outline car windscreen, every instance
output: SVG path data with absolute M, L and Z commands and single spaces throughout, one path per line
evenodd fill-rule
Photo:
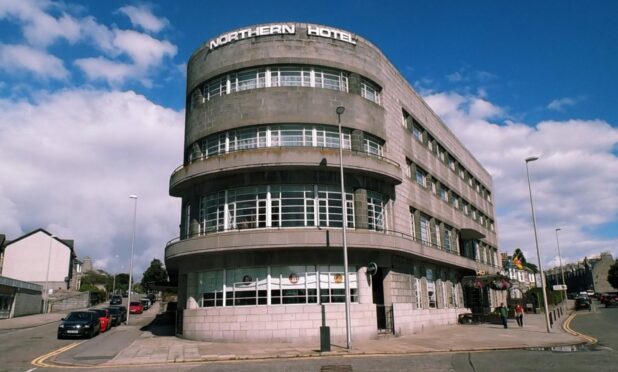
M 65 319 L 65 320 L 70 321 L 87 321 L 91 320 L 92 314 L 93 313 L 87 312 L 71 312 Z
M 139 302 L 132 302 L 131 301 L 130 306 L 138 306 L 142 304 Z
M 102 309 L 91 309 L 90 311 L 94 312 L 96 313 L 98 317 L 103 317 L 107 316 L 106 311 Z
M 108 308 L 108 311 L 112 314 L 120 314 L 120 312 L 121 312 L 119 308 Z

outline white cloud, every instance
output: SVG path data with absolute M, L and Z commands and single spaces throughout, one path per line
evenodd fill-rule
M 138 7 L 129 5 L 119 8 L 119 12 L 124 14 L 129 17 L 130 20 L 134 27 L 140 27 L 146 31 L 154 32 L 156 33 L 160 31 L 164 28 L 169 25 L 169 21 L 165 18 L 160 18 L 153 15 L 151 9 L 144 6 L 140 6 Z
M 64 79 L 69 76 L 69 72 L 65 69 L 63 61 L 56 57 L 46 52 L 22 45 L 14 45 L 0 44 L 0 69 L 9 73 L 22 72 L 30 72 L 39 77 L 57 79 Z
M 77 59 L 75 63 L 86 75 L 89 80 L 103 80 L 108 82 L 111 86 L 116 87 L 120 86 L 129 80 L 139 80 L 144 85 L 148 87 L 151 81 L 147 78 L 152 68 L 159 66 L 165 58 L 174 56 L 177 51 L 177 47 L 167 41 L 163 41 L 155 39 L 148 35 L 130 30 L 114 30 L 113 37 L 110 41 L 111 47 L 119 54 L 125 54 L 131 59 L 131 63 L 121 62 L 102 57 Z
M 116 30 L 113 42 L 114 46 L 130 57 L 136 65 L 143 67 L 155 66 L 159 64 L 164 57 L 171 57 L 175 55 L 177 51 L 177 47 L 169 42 L 155 39 L 148 35 L 130 30 Z
M 91 256 L 94 260 L 118 269 L 127 259 L 131 236 L 133 205 L 127 195 L 135 193 L 139 196 L 137 215 L 137 231 L 135 252 L 136 274 L 141 273 L 153 257 L 162 258 L 164 245 L 170 238 L 178 235 L 179 200 L 167 196 L 170 174 L 181 161 L 184 114 L 156 105 L 144 97 L 133 92 L 111 92 L 96 90 L 68 90 L 56 93 L 46 93 L 36 97 L 34 103 L 4 99 L 0 101 L 0 182 L 0 231 L 12 239 L 41 226 L 76 242 L 76 251 L 79 257 Z
M 114 61 L 101 57 L 95 58 L 87 58 L 75 60 L 75 63 L 86 75 L 88 79 L 93 81 L 98 80 L 104 80 L 111 86 L 116 87 L 120 86 L 126 81 L 130 79 L 133 75 L 141 72 L 136 70 L 134 65 Z
M 24 36 L 30 44 L 43 47 L 50 45 L 58 39 L 64 39 L 73 44 L 80 39 L 80 28 L 79 23 L 75 18 L 63 12 L 58 18 L 54 17 L 46 12 L 48 10 L 59 8 L 59 4 L 48 1 L 24 0 L 17 1 L 11 0 L 0 0 L 0 19 L 9 18 L 15 19 L 21 23 Z
M 540 155 L 540 160 L 529 164 L 539 234 L 541 254 L 546 265 L 556 256 L 555 227 L 561 227 L 561 250 L 566 260 L 574 261 L 605 251 L 612 251 L 616 255 L 617 238 L 599 239 L 589 234 L 590 228 L 617 220 L 618 205 L 618 159 L 614 152 L 618 141 L 618 129 L 601 120 L 584 120 L 546 121 L 531 125 L 509 121 L 504 125 L 498 125 L 487 119 L 502 116 L 504 111 L 490 102 L 471 96 L 464 96 L 454 93 L 436 93 L 425 97 L 428 103 L 472 153 L 492 173 L 494 184 L 494 199 L 498 214 L 497 224 L 501 250 L 512 253 L 518 246 L 535 259 L 536 253 L 534 242 L 524 159 L 529 156 Z
M 571 106 L 575 105 L 577 101 L 572 98 L 566 97 L 564 98 L 556 99 L 550 102 L 547 107 L 548 109 L 556 111 L 564 111 L 566 106 Z

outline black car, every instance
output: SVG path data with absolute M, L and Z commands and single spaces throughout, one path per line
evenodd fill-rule
M 121 305 L 122 303 L 122 297 L 119 295 L 113 295 L 110 300 L 110 305 Z
M 112 326 L 117 326 L 121 324 L 123 320 L 122 321 L 123 314 L 120 308 L 116 306 L 109 306 L 111 307 L 107 307 L 107 309 L 110 313 L 111 317 Z
M 70 313 L 64 318 L 62 320 L 58 327 L 58 331 L 57 335 L 58 339 L 62 339 L 64 337 L 85 337 L 90 338 L 100 333 L 100 321 L 98 316 L 96 313 L 89 311 L 75 311 Z
M 118 306 L 109 306 L 109 308 L 115 308 L 119 310 L 121 314 L 120 321 L 121 322 L 125 322 L 127 318 L 127 308 L 124 306 L 120 306 L 120 305 Z
M 591 303 L 588 297 L 577 297 L 575 300 L 575 309 L 577 310 L 582 309 L 586 309 L 590 310 L 591 308 Z

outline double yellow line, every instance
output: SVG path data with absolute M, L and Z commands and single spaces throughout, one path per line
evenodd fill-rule
M 570 328 L 570 324 L 577 314 L 576 313 L 572 313 L 564 322 L 562 326 L 563 330 L 575 336 L 580 337 L 586 340 L 588 344 L 595 344 L 599 341 L 597 339 L 591 336 L 580 333 Z
M 53 357 L 71 349 L 79 345 L 85 341 L 80 342 L 75 342 L 56 350 L 46 354 L 38 357 L 30 362 L 31 364 L 38 367 L 57 368 L 60 366 L 52 364 L 48 364 L 44 362 Z M 67 368 L 67 366 L 62 366 L 62 368 Z

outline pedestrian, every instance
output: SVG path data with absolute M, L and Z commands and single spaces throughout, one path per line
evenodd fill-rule
M 498 310 L 503 325 L 506 330 L 508 327 L 507 322 L 508 312 L 508 308 L 503 304 L 505 303 L 501 303 L 501 305 Z
M 521 304 L 517 304 L 515 308 L 515 317 L 517 321 L 517 323 L 519 327 L 523 327 L 523 319 L 524 309 L 522 305 Z

